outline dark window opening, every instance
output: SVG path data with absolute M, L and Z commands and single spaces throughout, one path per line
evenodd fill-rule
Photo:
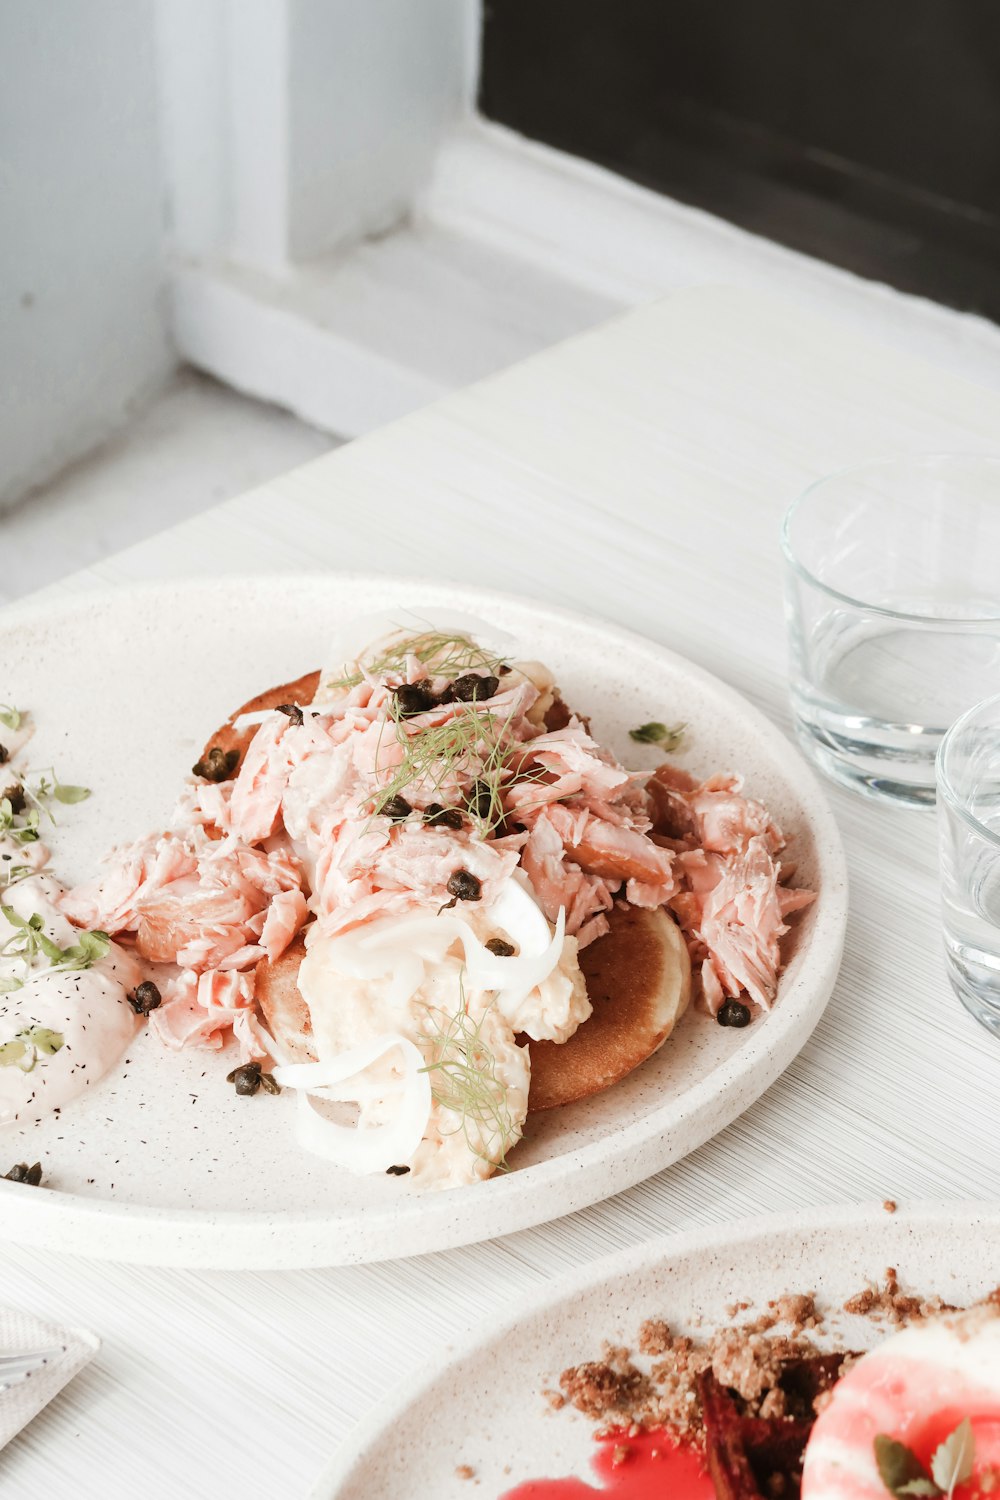
M 1000 320 L 1000 0 L 486 0 L 480 106 L 484 116 L 794 248 L 874 279 Z

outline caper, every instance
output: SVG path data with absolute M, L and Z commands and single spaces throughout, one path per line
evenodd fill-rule
M 267 1093 L 278 1094 L 282 1091 L 271 1074 L 263 1073 L 259 1062 L 250 1062 L 237 1067 L 227 1077 L 227 1081 L 234 1084 L 237 1095 L 249 1097 L 255 1095 L 262 1086 Z
M 462 813 L 458 809 L 442 807 L 439 803 L 430 803 L 424 811 L 424 820 L 427 825 L 432 827 L 441 826 L 453 829 L 461 829 L 464 821 Z
M 488 783 L 476 780 L 471 787 L 467 797 L 467 806 L 472 815 L 483 820 L 488 819 L 492 813 L 494 800 L 494 792 Z
M 491 675 L 481 675 L 474 673 L 466 673 L 455 679 L 452 685 L 455 696 L 459 701 L 470 702 L 492 698 L 497 692 L 499 685 L 498 677 Z
M 387 800 L 379 810 L 381 814 L 394 822 L 402 822 L 409 816 L 413 809 L 407 800 L 399 795 L 394 795 Z
M 227 1082 L 233 1083 L 237 1094 L 243 1096 L 252 1096 L 256 1094 L 261 1084 L 261 1069 L 259 1063 L 253 1062 L 239 1066 L 227 1076 Z
M 743 1028 L 751 1022 L 751 1011 L 749 1007 L 734 999 L 729 999 L 724 1002 L 717 1015 L 717 1022 L 724 1027 Z
M 485 944 L 486 948 L 492 953 L 497 956 L 506 957 L 514 955 L 516 951 L 515 946 L 500 938 L 491 938 Z
M 287 716 L 295 726 L 303 724 L 304 720 L 303 711 L 298 705 L 292 704 L 283 704 L 275 706 L 277 711 Z
M 447 892 L 457 900 L 466 901 L 477 901 L 481 899 L 482 889 L 482 884 L 478 877 L 462 868 L 452 874 L 447 883 Z
M 218 746 L 213 746 L 202 759 L 192 767 L 193 774 L 213 783 L 220 783 L 230 778 L 237 766 L 240 758 L 240 753 L 238 749 L 226 751 Z
M 6 1180 L 23 1183 L 27 1185 L 36 1186 L 40 1185 L 42 1177 L 42 1169 L 40 1163 L 36 1163 L 32 1166 L 22 1163 L 14 1165 L 5 1175 Z
M 137 986 L 134 992 L 127 996 L 130 1005 L 137 1015 L 147 1016 L 161 1005 L 162 998 L 158 988 L 152 981 L 144 981 Z
M 400 1176 L 408 1174 L 411 1170 L 408 1165 L 391 1165 L 386 1170 L 386 1175 Z
M 26 806 L 26 799 L 23 787 L 19 784 L 13 784 L 2 793 L 2 798 L 9 802 L 12 814 L 18 814 L 23 812 Z
M 399 685 L 393 689 L 395 700 L 400 716 L 406 718 L 424 713 L 435 707 L 435 699 L 426 680 L 416 683 Z

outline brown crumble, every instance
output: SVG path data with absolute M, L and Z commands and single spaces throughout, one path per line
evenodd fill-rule
M 616 1468 L 620 1467 L 629 1460 L 632 1454 L 632 1450 L 628 1445 L 620 1444 L 615 1446 L 612 1453 L 612 1467 Z
M 471 1480 L 475 1478 L 475 1471 L 473 1467 L 467 1464 L 462 1464 L 457 1466 L 454 1472 L 456 1477 L 463 1480 Z
M 794 1415 L 778 1379 L 787 1361 L 815 1358 L 819 1351 L 811 1336 L 823 1333 L 825 1324 L 813 1292 L 784 1295 L 768 1303 L 766 1309 L 748 1321 L 720 1329 L 703 1339 L 677 1333 L 663 1319 L 647 1319 L 638 1328 L 637 1351 L 652 1361 L 648 1375 L 633 1362 L 631 1349 L 605 1344 L 601 1359 L 566 1368 L 559 1377 L 560 1391 L 546 1390 L 543 1395 L 553 1411 L 569 1403 L 595 1423 L 598 1437 L 634 1436 L 642 1431 L 664 1427 L 681 1439 L 701 1441 L 704 1431 L 698 1389 L 699 1377 L 711 1372 L 717 1382 L 738 1395 L 748 1417 L 777 1421 Z M 893 1327 L 943 1311 L 955 1310 L 938 1298 L 925 1299 L 902 1292 L 895 1267 L 885 1272 L 885 1284 L 868 1287 L 844 1303 L 844 1312 L 889 1322 Z M 752 1308 L 749 1302 L 735 1302 L 726 1309 L 729 1319 Z M 829 1389 L 816 1394 L 814 1408 L 817 1412 L 829 1401 Z M 843 1374 L 855 1357 L 847 1354 L 840 1370 Z M 768 1500 L 785 1500 L 777 1491 Z M 995 1482 L 1000 1494 L 1000 1471 Z
M 897 1210 L 897 1204 L 895 1200 L 889 1199 L 884 1200 L 882 1207 L 887 1214 L 894 1214 Z
M 844 1305 L 844 1310 L 852 1314 L 885 1320 L 895 1327 L 945 1311 L 956 1311 L 955 1307 L 942 1301 L 939 1297 L 924 1299 L 904 1293 L 900 1290 L 896 1268 L 888 1267 L 885 1273 L 885 1284 L 882 1288 L 876 1283 L 849 1299 Z

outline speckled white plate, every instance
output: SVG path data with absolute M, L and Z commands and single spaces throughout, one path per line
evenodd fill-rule
M 572 1476 L 598 1483 L 588 1463 L 594 1452 L 593 1425 L 570 1407 L 554 1413 L 542 1397 L 567 1366 L 599 1357 L 603 1340 L 635 1349 L 639 1326 L 645 1318 L 663 1318 L 678 1331 L 699 1334 L 730 1321 L 725 1309 L 738 1299 L 759 1308 L 784 1293 L 813 1292 L 830 1325 L 817 1340 L 834 1348 L 866 1349 L 885 1333 L 885 1325 L 839 1312 L 845 1300 L 895 1266 L 904 1289 L 963 1305 L 991 1291 L 1000 1279 L 1000 1208 L 970 1205 L 921 1205 L 890 1215 L 878 1204 L 769 1217 L 670 1237 L 615 1255 L 559 1281 L 509 1319 L 475 1331 L 382 1403 L 342 1447 L 311 1493 L 319 1500 L 493 1500 L 527 1479 Z M 455 1473 L 459 1465 L 474 1470 L 474 1482 Z
M 472 1187 L 421 1196 L 395 1177 L 354 1178 L 296 1150 L 291 1098 L 238 1099 L 224 1079 L 233 1062 L 214 1052 L 167 1053 L 146 1033 L 139 1035 L 124 1067 L 55 1120 L 0 1131 L 0 1162 L 39 1159 L 49 1185 L 44 1192 L 0 1181 L 0 1237 L 114 1259 L 176 1265 L 277 1268 L 382 1259 L 451 1247 L 535 1225 L 616 1193 L 679 1159 L 728 1124 L 777 1078 L 813 1030 L 833 986 L 840 960 L 846 915 L 846 874 L 840 838 L 812 774 L 786 739 L 734 691 L 659 645 L 601 622 L 524 600 L 447 585 L 369 577 L 324 575 L 147 586 L 70 599 L 61 607 L 24 606 L 0 615 L 0 699 L 32 709 L 38 726 L 31 760 L 93 790 L 91 800 L 65 811 L 53 842 L 55 868 L 68 881 L 87 877 L 108 846 L 164 825 L 183 777 L 215 728 L 250 695 L 319 665 L 334 628 L 358 614 L 391 607 L 467 611 L 492 621 L 553 666 L 568 700 L 592 717 L 595 733 L 631 765 L 655 765 L 658 752 L 629 742 L 627 729 L 652 717 L 689 723 L 680 762 L 702 772 L 737 767 L 792 837 L 801 881 L 819 890 L 819 900 L 797 920 L 776 1007 L 746 1030 L 734 1032 L 690 1012 L 662 1051 L 616 1088 L 570 1108 L 533 1118 L 506 1174 Z

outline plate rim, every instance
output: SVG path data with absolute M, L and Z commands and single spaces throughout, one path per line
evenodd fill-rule
M 969 1227 L 993 1228 L 1000 1235 L 1000 1204 L 973 1200 L 922 1199 L 898 1206 L 891 1217 L 880 1200 L 821 1205 L 751 1216 L 665 1233 L 584 1263 L 548 1282 L 542 1283 L 512 1313 L 473 1323 L 447 1341 L 425 1367 L 394 1383 L 341 1441 L 308 1492 L 307 1500 L 338 1500 L 338 1487 L 359 1476 L 351 1472 L 379 1440 L 387 1440 L 396 1422 L 448 1371 L 503 1340 L 528 1321 L 614 1281 L 652 1270 L 675 1257 L 745 1249 L 756 1241 L 774 1236 L 857 1229 L 890 1217 L 904 1228 L 922 1229 L 967 1223 Z
M 597 614 L 520 594 L 425 575 L 320 569 L 199 576 L 96 586 L 53 599 L 28 597 L 0 610 L 0 634 L 73 616 L 90 608 L 109 609 L 154 596 L 202 596 L 233 589 L 331 588 L 343 583 L 358 588 L 472 595 L 485 613 L 491 604 L 529 611 L 568 627 L 596 629 L 609 643 L 656 656 L 731 706 L 767 748 L 778 771 L 800 802 L 818 846 L 822 895 L 811 940 L 825 955 L 820 972 L 810 971 L 810 1009 L 800 1000 L 787 1028 L 765 1048 L 764 1027 L 684 1094 L 693 1114 L 710 1114 L 728 1095 L 741 1094 L 735 1113 L 718 1106 L 704 1133 L 680 1155 L 649 1149 L 651 1111 L 614 1135 L 619 1171 L 607 1191 L 587 1186 L 607 1151 L 610 1135 L 506 1177 L 460 1189 L 468 1197 L 530 1179 L 541 1188 L 525 1206 L 507 1187 L 507 1234 L 546 1223 L 613 1196 L 680 1160 L 746 1111 L 786 1069 L 819 1023 L 839 972 L 847 924 L 848 881 L 846 857 L 839 829 L 815 773 L 790 738 L 738 689 L 673 648 Z M 413 1196 L 392 1205 L 396 1237 L 405 1239 L 405 1249 L 338 1248 L 330 1242 L 347 1235 L 347 1221 L 334 1219 L 327 1210 L 222 1210 L 154 1207 L 83 1198 L 58 1188 L 24 1196 L 19 1214 L 0 1214 L 0 1240 L 51 1247 L 73 1227 L 86 1241 L 76 1253 L 124 1261 L 215 1269 L 303 1268 L 395 1259 L 478 1242 L 487 1237 L 473 1229 L 456 1230 L 452 1193 Z M 541 1198 L 553 1176 L 578 1184 L 559 1214 L 549 1218 Z M 150 1256 L 148 1241 L 170 1226 L 175 1244 Z M 89 1248 L 105 1224 L 118 1240 L 113 1251 Z M 0 1195 L 17 1188 L 0 1182 Z M 632 1157 L 632 1165 L 622 1170 L 622 1157 Z M 325 1245 L 317 1231 L 328 1225 Z M 795 1001 L 785 997 L 786 1012 Z

